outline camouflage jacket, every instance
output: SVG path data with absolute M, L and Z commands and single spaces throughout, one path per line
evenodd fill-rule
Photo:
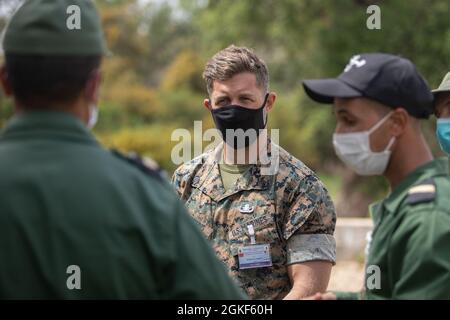
M 227 266 L 230 274 L 252 299 L 282 299 L 292 289 L 286 267 L 291 263 L 319 260 L 335 261 L 335 244 L 333 236 L 336 219 L 334 206 L 324 185 L 310 169 L 279 146 L 272 143 L 268 150 L 269 157 L 277 151 L 279 167 L 275 175 L 261 175 L 261 165 L 254 165 L 238 179 L 230 190 L 224 190 L 218 165 L 222 152 L 223 144 L 182 165 L 175 171 L 172 181 L 176 190 L 205 235 L 215 249 L 217 255 Z M 270 243 L 272 267 L 239 270 L 238 250 L 241 246 L 251 244 L 246 225 L 253 224 L 257 244 Z M 303 237 L 291 243 L 294 234 Z

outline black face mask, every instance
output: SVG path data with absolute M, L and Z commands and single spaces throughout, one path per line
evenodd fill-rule
M 266 128 L 266 117 L 264 117 L 264 110 L 269 94 L 266 94 L 263 105 L 257 109 L 251 109 L 236 105 L 230 105 L 218 108 L 211 111 L 217 129 L 221 132 L 223 140 L 229 145 L 235 149 L 246 147 L 253 143 L 260 134 L 259 130 Z M 226 139 L 226 129 L 232 129 L 235 134 Z M 252 130 L 245 135 L 248 129 L 254 129 L 256 133 Z M 236 132 L 234 131 L 241 128 L 243 132 L 240 131 Z M 230 138 L 234 135 L 234 139 Z

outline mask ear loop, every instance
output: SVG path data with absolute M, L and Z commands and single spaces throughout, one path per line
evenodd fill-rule
M 385 116 L 376 124 L 371 128 L 368 132 L 369 135 L 379 128 L 383 123 L 387 121 L 387 120 L 394 111 L 391 111 Z M 393 136 L 386 147 L 383 152 L 390 150 L 390 149 L 395 142 L 397 137 Z
M 390 112 L 385 116 L 369 130 L 368 131 L 369 135 L 378 129 L 383 123 L 387 121 L 387 120 L 393 112 L 392 110 L 391 112 Z
M 389 151 L 392 146 L 396 140 L 396 138 L 394 135 L 390 140 L 387 146 L 383 152 Z
M 266 95 L 264 101 L 264 102 L 261 108 L 265 108 L 266 105 L 268 100 L 269 94 L 270 93 L 266 93 Z M 264 128 L 266 128 L 268 120 L 268 114 L 266 110 L 265 114 L 266 112 L 265 117 Z

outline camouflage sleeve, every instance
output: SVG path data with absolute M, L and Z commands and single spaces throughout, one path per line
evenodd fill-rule
M 324 234 L 295 234 L 287 241 L 287 265 L 309 261 L 328 261 L 335 264 L 336 260 L 336 245 L 334 237 L 332 235 Z
M 284 223 L 284 230 L 283 235 L 286 240 L 296 233 L 303 234 L 324 234 L 333 235 L 336 222 L 336 216 L 335 209 L 327 190 L 320 180 L 315 175 L 310 175 L 301 180 L 290 196 L 285 206 Z
M 181 188 L 181 184 L 182 176 L 180 176 L 177 172 L 178 169 L 173 173 L 171 181 L 172 185 L 179 196 L 181 196 L 182 192 Z
M 329 261 L 335 264 L 336 256 L 336 244 L 333 236 L 335 227 L 336 219 L 335 209 L 327 190 L 320 180 L 315 175 L 309 175 L 303 179 L 293 191 L 288 204 L 284 219 L 284 225 L 283 236 L 287 240 L 288 256 L 288 263 L 295 263 L 316 260 L 320 260 Z
M 174 188 L 179 197 L 184 201 L 186 200 L 184 196 L 185 196 L 188 191 L 189 185 L 189 178 L 190 174 L 187 169 L 184 165 L 183 165 L 176 169 L 176 170 L 173 175 L 171 181 Z

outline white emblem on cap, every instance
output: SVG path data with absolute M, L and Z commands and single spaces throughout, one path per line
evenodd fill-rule
M 359 68 L 365 65 L 366 64 L 366 60 L 363 59 L 362 60 L 360 55 L 356 55 L 352 57 L 349 62 L 346 66 L 344 70 L 344 72 L 348 72 L 354 66 L 358 68 Z

